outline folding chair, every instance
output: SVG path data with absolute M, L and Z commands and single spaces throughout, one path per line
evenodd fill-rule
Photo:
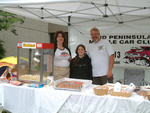
M 119 82 L 123 84 L 130 85 L 128 84 L 132 83 L 136 86 L 146 85 L 150 84 L 149 82 L 145 81 L 144 82 L 145 74 L 145 70 L 141 69 L 133 69 L 125 68 L 124 71 L 124 79 L 117 80 L 116 82 Z

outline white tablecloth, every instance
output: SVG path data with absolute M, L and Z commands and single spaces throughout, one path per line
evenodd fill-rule
M 67 101 L 65 103 L 60 111 L 62 113 L 150 113 L 150 102 L 143 99 L 143 97 L 139 96 L 135 96 L 128 98 L 117 97 L 109 96 L 101 96 L 83 95 L 71 95 Z
M 128 98 L 118 97 L 114 97 L 109 95 L 107 96 L 97 96 L 93 94 L 88 94 L 84 92 L 76 92 L 70 91 L 56 90 L 48 88 L 33 88 L 22 86 L 16 86 L 8 84 L 0 84 L 0 102 L 3 102 L 4 108 L 5 109 L 12 112 L 13 113 L 150 113 L 150 101 L 149 101 L 141 96 L 135 95 L 137 94 L 132 94 L 132 96 Z
M 16 86 L 8 84 L 4 84 L 3 87 L 3 97 L 4 103 L 3 101 L 4 109 L 5 109 L 12 112 L 13 113 L 55 113 L 59 110 L 66 100 L 71 94 L 72 93 L 60 91 L 58 90 L 56 91 L 51 89 L 45 88 L 33 88 L 22 86 Z
M 3 85 L 0 84 L 0 103 L 3 103 Z

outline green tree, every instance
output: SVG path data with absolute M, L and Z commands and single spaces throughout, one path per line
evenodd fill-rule
M 15 26 L 14 23 L 19 22 L 20 24 L 24 23 L 24 19 L 20 17 L 19 17 L 15 14 L 14 14 L 0 10 L 0 31 L 5 30 L 5 31 L 9 30 L 16 35 L 18 35 L 16 32 Z
M 13 34 L 18 35 L 16 32 L 15 26 L 14 23 L 20 22 L 18 23 L 23 24 L 24 22 L 24 18 L 19 17 L 18 15 L 7 12 L 0 10 L 0 31 L 4 31 L 3 30 L 5 31 L 10 30 Z M 0 40 L 0 58 L 1 60 L 4 56 L 5 57 L 6 50 L 4 49 L 3 45 L 4 41 Z
M 3 48 L 3 45 L 4 41 L 0 40 L 0 58 L 1 60 L 4 56 L 5 57 L 6 50 Z

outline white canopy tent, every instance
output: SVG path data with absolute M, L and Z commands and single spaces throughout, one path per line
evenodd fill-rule
M 86 45 L 86 47 L 89 43 L 90 37 L 90 32 L 89 32 L 92 27 L 96 27 L 100 29 L 101 35 L 105 36 L 108 39 L 110 39 L 110 35 L 113 35 L 113 39 L 114 39 L 114 35 L 123 35 L 123 36 L 127 35 L 131 35 L 131 36 L 135 35 L 140 37 L 141 35 L 145 37 L 149 37 L 150 25 L 150 1 L 148 0 L 92 0 L 30 0 L 0 0 L 0 8 L 3 10 L 20 15 L 30 18 L 31 18 L 51 23 L 53 23 L 61 25 L 69 26 L 69 45 L 71 49 L 73 57 L 75 55 L 74 51 L 77 45 L 81 43 Z M 118 45 L 118 43 L 113 44 L 115 51 L 122 51 L 121 56 L 124 56 L 125 51 L 129 50 L 131 46 L 133 43 L 129 43 L 128 44 L 121 47 L 115 46 L 115 44 Z M 147 43 L 140 43 L 142 45 L 149 45 L 148 41 Z M 147 42 L 150 38 L 147 38 L 146 40 Z M 125 46 L 128 49 L 124 50 Z M 136 45 L 140 44 L 138 43 L 134 43 Z
M 136 21 L 137 22 L 144 21 L 148 22 L 150 17 L 150 1 L 148 0 L 141 0 L 143 1 L 135 0 L 84 0 L 31 0 L 33 1 L 27 0 L 0 0 L 0 7 L 4 10 L 20 15 L 25 16 L 27 17 L 45 21 L 62 25 L 66 25 L 66 26 L 71 24 L 73 26 L 112 26 L 116 25 L 132 23 Z M 144 24 L 147 25 L 147 23 Z

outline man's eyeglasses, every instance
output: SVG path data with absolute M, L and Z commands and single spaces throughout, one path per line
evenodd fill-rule
M 95 36 L 100 34 L 97 33 L 95 34 L 91 34 L 91 36 Z

